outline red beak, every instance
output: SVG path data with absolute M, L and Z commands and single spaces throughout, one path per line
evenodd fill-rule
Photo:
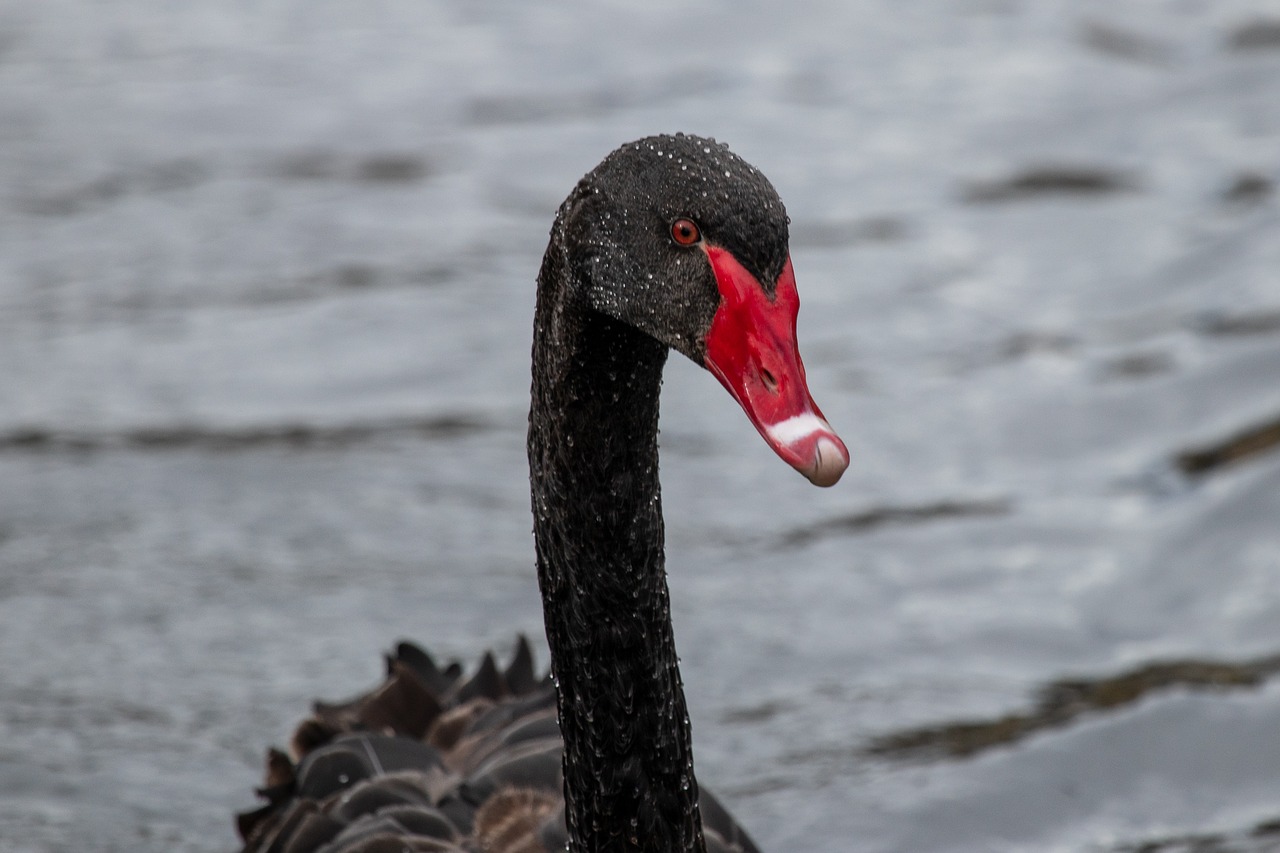
M 744 409 L 749 419 L 776 453 L 816 485 L 830 486 L 837 482 L 849 464 L 848 450 L 827 422 L 810 395 L 796 340 L 796 321 L 799 304 L 791 261 L 789 257 L 776 283 L 772 301 L 761 285 L 726 249 L 704 243 L 722 297 L 706 338 L 706 365 Z

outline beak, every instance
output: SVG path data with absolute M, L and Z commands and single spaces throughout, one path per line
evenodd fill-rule
M 837 482 L 850 463 L 847 448 L 831 428 L 810 395 L 796 340 L 796 320 L 799 304 L 791 261 L 789 257 L 778 279 L 772 300 L 758 281 L 726 249 L 710 244 L 704 244 L 722 298 L 706 337 L 706 366 L 735 398 L 759 432 L 779 456 L 817 486 L 830 486 Z

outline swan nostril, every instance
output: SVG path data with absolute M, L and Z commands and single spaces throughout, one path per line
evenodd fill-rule
M 767 391 L 777 394 L 777 382 L 774 376 L 766 369 L 762 368 L 760 372 L 760 377 Z

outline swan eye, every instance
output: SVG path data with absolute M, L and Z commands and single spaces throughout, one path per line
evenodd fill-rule
M 680 246 L 691 246 L 700 241 L 701 237 L 699 228 L 692 220 L 685 218 L 675 220 L 671 227 L 671 238 Z

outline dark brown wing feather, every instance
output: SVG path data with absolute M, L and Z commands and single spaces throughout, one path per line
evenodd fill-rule
M 521 636 L 510 664 L 501 669 L 490 653 L 468 679 L 457 662 L 441 667 L 426 651 L 410 643 L 401 643 L 387 660 L 387 679 L 371 692 L 341 703 L 316 703 L 313 715 L 299 725 L 292 739 L 293 758 L 274 748 L 267 753 L 265 785 L 258 792 L 267 805 L 239 816 L 238 825 L 246 853 L 372 853 L 409 850 L 424 853 L 551 853 L 565 848 L 561 766 L 562 748 L 550 678 L 537 675 L 529 643 Z M 702 799 L 709 853 L 759 853 L 758 849 L 713 796 L 704 790 Z

